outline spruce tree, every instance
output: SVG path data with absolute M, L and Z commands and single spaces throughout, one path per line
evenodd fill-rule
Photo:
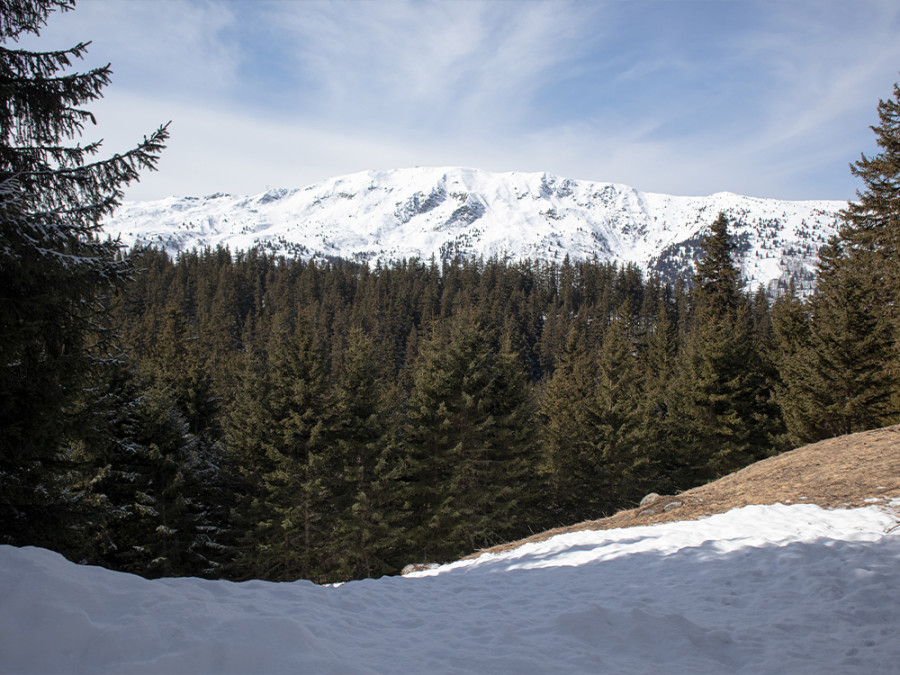
M 797 441 L 810 441 L 885 425 L 900 420 L 900 304 L 900 274 L 897 262 L 900 251 L 900 87 L 895 83 L 892 98 L 878 103 L 879 124 L 872 127 L 880 151 L 871 157 L 864 155 L 850 167 L 853 174 L 862 180 L 865 188 L 857 193 L 858 199 L 841 212 L 842 222 L 838 234 L 820 249 L 817 288 L 804 310 L 793 307 L 781 317 L 782 349 L 794 357 L 783 361 L 781 376 L 785 383 L 781 400 L 791 425 L 791 436 Z M 794 344 L 786 345 L 794 326 L 805 327 Z
M 898 380 L 891 367 L 894 345 L 891 322 L 886 318 L 887 304 L 882 281 L 866 263 L 873 256 L 858 250 L 849 253 L 847 244 L 835 239 L 819 250 L 819 274 L 817 290 L 805 310 L 787 305 L 779 316 L 783 350 L 789 358 L 782 358 L 781 376 L 786 386 L 780 399 L 790 425 L 791 438 L 798 444 L 883 426 L 896 418 L 897 409 L 894 397 Z
M 644 375 L 641 371 L 634 338 L 630 330 L 631 303 L 627 299 L 604 332 L 598 363 L 598 384 L 594 398 L 596 409 L 598 447 L 602 470 L 596 478 L 595 491 L 601 499 L 602 513 L 609 515 L 642 495 L 650 477 L 651 459 L 647 451 L 640 413 L 645 388 Z
M 897 261 L 900 256 L 900 84 L 894 83 L 892 98 L 879 101 L 877 108 L 879 124 L 872 126 L 880 151 L 870 157 L 863 154 L 851 167 L 852 174 L 862 180 L 865 189 L 857 192 L 857 202 L 850 202 L 842 214 L 843 223 L 838 236 L 856 251 L 873 253 L 875 258 L 868 261 L 868 273 L 880 279 L 889 302 L 882 308 L 894 321 L 898 321 L 897 303 L 900 299 L 900 270 Z
M 117 258 L 117 243 L 103 239 L 99 230 L 101 219 L 112 212 L 121 199 L 123 187 L 138 179 L 140 170 L 153 169 L 168 134 L 163 126 L 131 150 L 104 160 L 95 159 L 101 148 L 99 142 L 77 143 L 86 125 L 95 119 L 85 106 L 98 99 L 110 79 L 110 66 L 70 73 L 72 62 L 85 56 L 87 43 L 60 51 L 36 52 L 13 48 L 23 34 L 38 34 L 53 11 L 68 11 L 75 6 L 70 0 L 0 0 L 0 289 L 0 426 L 4 431 L 0 446 L 0 541 L 52 545 L 56 520 L 65 519 L 67 507 L 46 493 L 45 487 L 53 485 L 67 442 L 83 433 L 86 417 L 79 403 L 97 372 L 109 364 L 109 335 L 101 330 L 104 309 L 100 299 L 129 275 L 129 262 Z
M 811 341 L 811 318 L 808 303 L 804 303 L 798 296 L 792 282 L 787 293 L 777 298 L 773 306 L 772 319 L 775 338 L 775 364 L 780 378 L 776 390 L 776 398 L 785 421 L 789 443 L 797 446 L 827 437 L 821 423 L 822 401 L 818 400 L 815 390 L 820 389 L 819 374 Z
M 685 489 L 735 470 L 767 455 L 770 451 L 781 424 L 780 415 L 772 400 L 772 382 L 768 381 L 754 339 L 749 301 L 742 292 L 742 282 L 734 258 L 734 248 L 725 215 L 720 213 L 703 242 L 704 258 L 698 263 L 694 279 L 692 323 L 683 352 L 679 360 L 680 372 L 673 390 L 672 422 L 677 435 L 677 443 L 668 459 L 670 479 L 676 488 Z
M 248 390 L 239 394 L 236 418 L 230 426 L 232 461 L 241 468 L 249 489 L 243 508 L 252 516 L 240 544 L 235 568 L 254 577 L 276 580 L 310 579 L 321 581 L 327 579 L 328 557 L 327 542 L 335 523 L 329 500 L 333 493 L 333 482 L 340 479 L 335 467 L 335 454 L 327 443 L 332 422 L 328 408 L 326 372 L 321 350 L 306 322 L 301 320 L 294 330 L 282 318 L 267 351 L 264 372 L 254 371 L 259 362 L 252 358 L 247 361 L 244 385 Z
M 565 350 L 560 354 L 553 374 L 544 385 L 540 399 L 542 470 L 549 486 L 547 519 L 551 525 L 561 525 L 597 517 L 602 513 L 604 502 L 603 495 L 598 486 L 598 477 L 603 476 L 602 461 L 598 447 L 598 412 L 595 398 L 599 379 L 596 359 L 585 343 L 586 326 L 582 322 L 574 324 L 570 330 Z
M 336 455 L 336 469 L 342 482 L 336 485 L 332 502 L 336 515 L 335 532 L 329 537 L 335 560 L 333 576 L 341 580 L 378 576 L 392 570 L 386 559 L 388 536 L 385 510 L 388 498 L 386 480 L 385 454 L 389 429 L 388 405 L 392 400 L 392 391 L 377 360 L 372 339 L 358 330 L 352 330 L 344 357 L 344 361 L 333 396 L 334 421 L 328 440 L 330 451 Z
M 103 426 L 75 445 L 73 454 L 83 457 L 91 469 L 79 471 L 83 485 L 79 486 L 93 503 L 88 525 L 78 529 L 83 538 L 81 546 L 70 551 L 78 559 L 146 576 L 164 576 L 213 574 L 206 557 L 209 553 L 209 534 L 203 508 L 187 485 L 196 457 L 197 442 L 167 390 L 147 383 L 124 367 L 118 367 L 102 389 L 113 404 Z
M 277 431 L 273 426 L 272 385 L 267 373 L 263 349 L 248 347 L 236 360 L 235 387 L 234 398 L 228 410 L 225 441 L 233 498 L 230 520 L 234 529 L 232 539 L 235 550 L 235 559 L 226 567 L 229 578 L 245 579 L 249 578 L 262 579 L 269 573 L 269 563 L 265 556 L 265 541 L 258 528 L 269 518 L 263 477 L 274 469 L 266 449 L 278 444 Z
M 645 298 L 653 296 L 652 305 L 653 309 L 647 312 L 644 319 L 648 324 L 644 334 L 644 343 L 640 352 L 640 369 L 643 379 L 643 395 L 639 410 L 641 431 L 645 453 L 649 463 L 647 468 L 650 480 L 647 491 L 671 492 L 673 487 L 668 481 L 663 468 L 666 457 L 672 454 L 670 399 L 677 354 L 677 325 L 673 317 L 676 308 L 669 301 L 669 288 L 659 285 L 652 291 L 649 283 Z
M 525 532 L 535 489 L 531 472 L 535 465 L 535 446 L 531 396 L 518 357 L 506 346 L 494 347 L 486 331 L 465 314 L 452 318 L 448 332 L 438 333 L 423 346 L 423 353 L 417 366 L 403 434 L 403 467 L 398 485 L 409 520 L 406 549 L 423 560 L 446 560 Z
M 851 172 L 863 182 L 864 188 L 842 213 L 843 222 L 839 234 L 850 265 L 867 278 L 862 283 L 867 290 L 864 304 L 877 320 L 872 323 L 872 330 L 865 340 L 888 352 L 880 366 L 892 379 L 890 402 L 879 409 L 876 424 L 884 424 L 900 419 L 900 306 L 900 213 L 900 84 L 894 83 L 892 97 L 879 101 L 877 108 L 879 123 L 872 127 L 879 150 L 874 156 L 862 155 L 851 167 Z M 892 337 L 886 337 L 889 329 Z

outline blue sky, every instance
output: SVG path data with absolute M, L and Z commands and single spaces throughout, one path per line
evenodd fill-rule
M 900 4 L 894 0 L 492 0 L 356 0 L 340 2 L 309 0 L 79 0 L 76 11 L 52 16 L 40 39 L 22 41 L 23 46 L 50 49 L 93 40 L 84 67 L 112 63 L 114 78 L 103 100 L 92 107 L 100 124 L 85 139 L 104 138 L 108 153 L 124 149 L 163 121 L 172 120 L 172 138 L 158 169 L 128 191 L 129 200 L 227 192 L 253 195 L 271 187 L 301 187 L 342 173 L 413 166 L 471 166 L 493 171 L 546 171 L 566 177 L 623 183 L 645 191 L 698 196 L 720 191 L 792 199 L 851 199 L 859 185 L 847 166 L 863 152 L 873 153 L 877 100 L 890 96 L 900 68 Z

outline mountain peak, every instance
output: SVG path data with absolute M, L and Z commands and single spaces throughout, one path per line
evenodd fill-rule
M 354 173 L 298 189 L 273 189 L 252 197 L 223 194 L 125 203 L 103 226 L 111 236 L 119 236 L 125 245 L 156 245 L 172 253 L 221 244 L 239 251 L 257 246 L 276 254 L 307 259 L 343 258 L 371 262 L 409 258 L 436 259 L 492 257 L 511 260 L 561 261 L 565 257 L 635 264 L 671 280 L 690 273 L 704 232 L 721 211 L 730 219 L 744 276 L 750 287 L 786 285 L 792 279 L 800 290 L 811 289 L 818 249 L 836 229 L 837 214 L 845 202 L 760 199 L 721 192 L 704 197 L 687 197 L 641 192 L 627 185 L 571 179 L 544 172 L 491 172 L 465 167 L 419 167 Z

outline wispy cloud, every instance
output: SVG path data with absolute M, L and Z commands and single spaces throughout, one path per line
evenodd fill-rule
M 573 177 L 622 182 L 653 191 L 698 195 L 721 190 L 791 198 L 850 198 L 855 188 L 846 165 L 862 151 L 870 151 L 876 99 L 887 96 L 900 68 L 900 9 L 895 0 L 820 0 L 713 2 L 672 0 L 664 2 L 569 2 L 562 0 L 334 0 L 80 0 L 76 11 L 52 19 L 39 46 L 62 46 L 93 38 L 88 65 L 112 61 L 116 78 L 98 112 L 110 150 L 119 150 L 163 120 L 173 119 L 173 140 L 156 173 L 129 194 L 138 197 L 218 191 L 255 192 L 270 185 L 299 186 L 340 173 L 397 166 L 458 164 L 496 170 L 546 170 Z
M 74 11 L 52 14 L 39 39 L 30 38 L 22 44 L 44 48 L 66 48 L 80 41 L 92 41 L 85 63 L 96 66 L 111 60 L 114 74 L 112 87 L 170 98 L 188 97 L 199 99 L 227 97 L 238 82 L 239 52 L 224 33 L 236 24 L 232 5 L 226 2 L 183 0 L 79 0 Z
M 319 113 L 344 122 L 398 126 L 415 125 L 410 131 L 423 130 L 483 129 L 502 120 L 509 125 L 527 115 L 531 102 L 557 68 L 576 55 L 583 27 L 569 3 L 517 2 L 417 2 L 394 0 L 387 2 L 334 2 L 279 5 L 278 21 L 295 48 L 290 52 L 310 89 L 303 90 Z

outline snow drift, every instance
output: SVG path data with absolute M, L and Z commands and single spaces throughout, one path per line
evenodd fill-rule
M 887 672 L 900 664 L 900 535 L 897 512 L 900 500 L 853 510 L 825 510 L 813 505 L 750 506 L 700 520 L 626 529 L 569 533 L 500 554 L 486 555 L 410 575 L 325 587 L 302 581 L 290 583 L 206 581 L 188 578 L 152 580 L 71 563 L 45 549 L 0 547 L 0 671 L 22 673 L 70 672 L 189 673 L 309 672 L 340 673 L 586 672 L 805 673 Z

